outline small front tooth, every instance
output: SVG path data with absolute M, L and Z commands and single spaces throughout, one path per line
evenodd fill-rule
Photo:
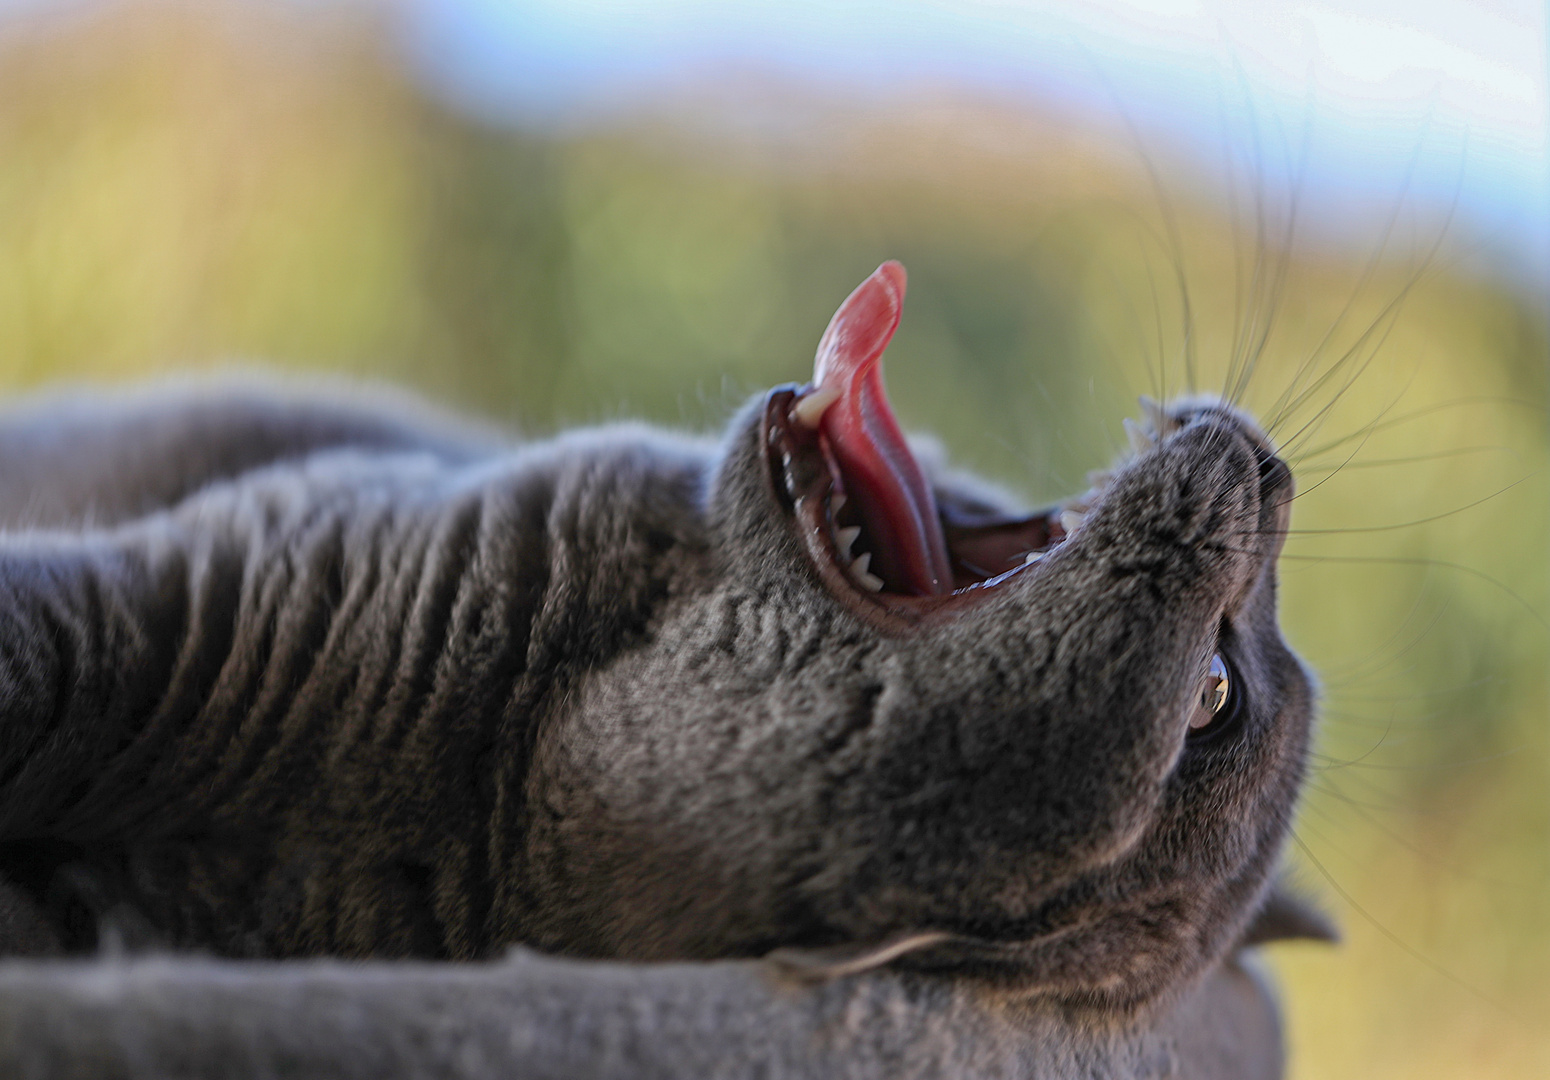
M 1154 449 L 1155 445 L 1155 439 L 1135 421 L 1128 417 L 1123 419 L 1122 423 L 1133 452 L 1139 455 Z
M 851 570 L 854 575 L 858 577 L 868 576 L 871 554 L 870 552 L 864 552 L 851 563 Z
M 869 573 L 860 573 L 856 579 L 859 585 L 871 592 L 881 592 L 884 582 L 879 578 Z
M 1044 558 L 1046 553 L 1043 551 L 1029 551 L 1025 557 L 1023 565 L 1027 565 L 1036 563 Z
M 818 427 L 825 412 L 840 396 L 839 388 L 832 386 L 817 389 L 798 400 L 791 410 L 792 417 L 807 428 L 814 429 Z
M 1084 520 L 1085 515 L 1073 510 L 1063 510 L 1059 516 L 1060 524 L 1067 535 L 1074 533 Z
M 850 526 L 838 530 L 836 535 L 837 547 L 841 556 L 846 558 L 850 556 L 852 546 L 860 534 L 861 530 L 859 526 Z

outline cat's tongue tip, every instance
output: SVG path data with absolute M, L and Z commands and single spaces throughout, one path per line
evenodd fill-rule
M 932 493 L 907 446 L 882 388 L 881 358 L 899 322 L 908 280 L 902 264 L 891 260 L 882 264 L 850 294 L 834 315 L 819 344 L 815 363 L 814 392 L 807 397 L 806 416 L 798 402 L 798 417 L 825 430 L 849 491 L 855 495 L 877 549 L 873 566 L 892 590 L 924 595 L 943 594 L 951 589 L 950 565 Z
M 888 260 L 879 265 L 873 276 L 880 279 L 895 295 L 895 302 L 901 306 L 907 287 L 907 273 L 902 263 L 896 260 Z
M 832 318 L 819 344 L 815 361 L 814 384 L 821 390 L 831 386 L 844 392 L 858 379 L 878 366 L 900 320 L 908 276 L 901 263 L 890 260 L 883 263 L 848 296 Z

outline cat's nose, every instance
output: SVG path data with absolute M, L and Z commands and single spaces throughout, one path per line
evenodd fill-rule
M 1270 449 L 1257 445 L 1254 450 L 1259 463 L 1260 488 L 1261 498 L 1266 502 L 1283 500 L 1291 495 L 1295 483 L 1290 467 Z

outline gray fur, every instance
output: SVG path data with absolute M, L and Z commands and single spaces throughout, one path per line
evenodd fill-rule
M 1112 1080 L 1270 1080 L 1281 1073 L 1275 1010 L 1258 972 L 1235 961 L 1224 965 L 1197 994 L 1141 1031 L 958 981 L 892 972 L 796 988 L 757 962 L 637 965 L 556 960 L 522 949 L 491 965 L 347 964 L 313 961 L 279 965 L 160 959 L 75 965 L 14 964 L 0 975 L 0 1074 L 20 1080 L 138 1077 L 277 1077 L 358 1080 L 397 1076 L 627 1080 L 680 1077 L 883 1080 L 934 1077 L 1108 1078 Z
M 1279 1070 L 1273 1004 L 1229 959 L 1264 898 L 1302 774 L 1312 690 L 1275 626 L 1273 573 L 1291 487 L 1254 426 L 1222 406 L 1179 405 L 1176 433 L 1117 470 L 1076 536 L 979 605 L 904 632 L 877 626 L 840 604 L 818 579 L 770 479 L 756 400 L 716 444 L 625 425 L 512 447 L 372 403 L 308 403 L 251 388 L 145 396 L 125 406 L 64 400 L 16 412 L 0 429 L 8 460 L 26 462 L 28 480 L 0 490 L 0 692 L 0 873 L 66 949 L 123 934 L 231 957 L 498 958 L 509 945 L 648 964 L 583 965 L 530 955 L 480 967 L 240 967 L 183 959 L 84 968 L 10 965 L 0 973 L 0 1062 L 50 1075 L 291 1075 L 460 1075 L 919 1075 L 972 1068 L 988 1075 L 1115 1076 L 1227 1076 Z M 1183 723 L 1220 630 L 1247 691 L 1247 712 L 1230 736 L 1186 746 Z M 861 955 L 842 978 L 794 982 L 780 965 L 726 962 L 778 950 L 788 956 Z M 938 473 L 943 504 L 979 505 L 986 493 Z M 1242 1018 L 1225 1045 L 1217 1012 Z M 341 1046 L 367 1054 L 346 1071 Z

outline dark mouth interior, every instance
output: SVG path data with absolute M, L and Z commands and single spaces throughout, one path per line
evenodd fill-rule
M 885 546 L 890 527 L 866 499 L 856 497 L 859 484 L 847 476 L 822 431 L 808 427 L 791 417 L 791 407 L 808 388 L 782 388 L 772 393 L 766 407 L 765 425 L 772 476 L 776 487 L 797 518 L 810 554 L 832 586 L 838 578 L 851 591 L 886 603 L 924 597 Z M 976 507 L 947 504 L 934 506 L 936 520 L 928 526 L 940 530 L 952 576 L 950 596 L 994 587 L 1038 560 L 1067 537 L 1056 509 L 1014 518 Z

